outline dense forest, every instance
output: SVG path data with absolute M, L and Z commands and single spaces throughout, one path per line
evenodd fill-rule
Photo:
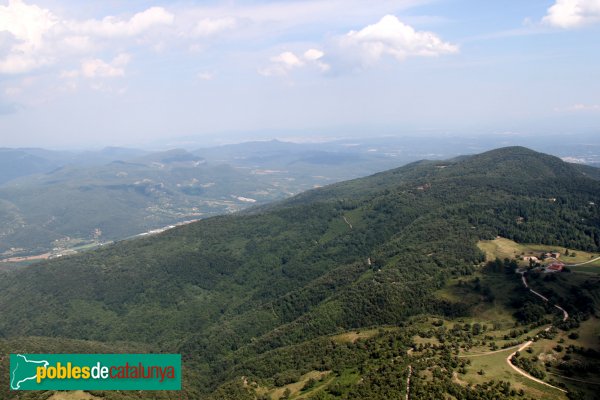
M 98 250 L 42 263 L 0 277 L 0 343 L 6 352 L 73 349 L 103 352 L 137 350 L 182 353 L 186 372 L 183 394 L 159 393 L 156 398 L 261 398 L 260 387 L 282 387 L 315 370 L 324 373 L 308 380 L 304 389 L 314 399 L 400 398 L 405 395 L 409 361 L 407 353 L 418 330 L 413 321 L 421 315 L 437 315 L 447 318 L 470 316 L 472 304 L 433 296 L 451 279 L 468 278 L 485 267 L 485 257 L 475 243 L 500 236 L 524 243 L 541 243 L 594 252 L 600 251 L 600 183 L 590 171 L 524 148 L 514 147 L 441 162 L 420 161 L 397 169 L 303 193 L 291 199 L 229 216 L 215 217 L 172 230 L 158 236 L 122 242 Z M 410 364 L 413 377 L 411 399 L 442 398 L 445 393 L 459 399 L 524 398 L 509 382 L 494 380 L 476 387 L 460 385 L 452 376 L 467 365 L 454 354 L 450 345 L 421 351 L 424 356 Z M 395 331 L 382 330 L 369 339 L 353 342 L 332 341 L 331 335 L 375 327 L 397 327 Z M 550 311 L 534 303 L 516 305 L 522 324 L 536 323 Z M 599 312 L 600 285 L 596 279 L 583 289 L 590 300 L 587 309 L 574 307 L 583 317 Z M 146 393 L 102 393 L 110 399 L 147 397 Z M 421 379 L 426 368 L 435 381 Z

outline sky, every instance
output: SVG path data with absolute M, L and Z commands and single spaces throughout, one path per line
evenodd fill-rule
M 301 140 L 359 136 L 404 135 L 429 137 L 452 134 L 479 135 L 513 134 L 520 135 L 600 133 L 600 0 L 297 0 L 197 1 L 95 0 L 80 2 L 61 0 L 0 0 L 0 147 L 76 148 L 110 146 L 135 146 L 181 141 L 192 136 L 212 143 L 277 137 Z

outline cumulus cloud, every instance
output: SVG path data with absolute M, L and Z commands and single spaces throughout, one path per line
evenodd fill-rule
M 322 61 L 322 60 L 325 55 L 323 51 L 315 49 L 308 49 L 303 55 L 305 60 L 317 66 L 320 71 L 325 72 L 330 70 L 330 66 L 326 63 Z
M 412 27 L 403 23 L 395 15 L 386 15 L 379 22 L 367 26 L 359 31 L 351 31 L 337 40 L 340 50 L 351 57 L 358 57 L 363 65 L 373 65 L 385 56 L 390 56 L 400 61 L 413 56 L 429 57 L 457 53 L 459 50 L 458 46 L 444 41 L 434 33 L 425 31 L 417 31 Z
M 547 14 L 543 19 L 543 23 L 556 27 L 567 29 L 580 27 L 600 22 L 600 0 L 556 0 L 555 4 L 549 8 Z
M 324 52 L 321 51 L 316 49 L 309 49 L 304 53 L 304 57 L 309 60 L 313 61 L 321 59 L 324 55 Z
M 37 58 L 30 54 L 20 54 L 9 54 L 4 58 L 0 60 L 0 74 L 16 74 L 30 71 L 43 64 L 48 62 L 43 58 Z
M 170 13 L 161 7 L 152 7 L 144 11 L 135 14 L 129 19 L 120 19 L 113 16 L 107 16 L 100 20 L 93 19 L 84 21 L 72 21 L 65 23 L 71 31 L 89 35 L 105 37 L 118 37 L 135 36 L 143 33 L 155 27 L 173 24 L 174 19 L 174 15 Z
M 125 76 L 125 68 L 131 60 L 131 56 L 126 53 L 121 53 L 111 61 L 107 62 L 97 58 L 95 59 L 88 59 L 81 62 L 80 70 L 63 71 L 61 75 L 62 78 L 70 79 L 79 77 L 90 78 L 116 78 Z
M 205 18 L 197 22 L 192 31 L 192 36 L 199 37 L 206 37 L 215 35 L 220 33 L 224 31 L 230 30 L 236 27 L 237 22 L 235 18 L 231 17 L 223 17 L 221 18 Z
M 28 5 L 19 0 L 10 0 L 7 6 L 0 6 L 0 31 L 12 36 L 13 42 L 7 53 L 0 58 L 0 73 L 10 74 L 30 71 L 38 66 L 49 62 L 48 57 L 39 54 L 44 44 L 45 38 L 59 21 L 49 10 L 33 5 Z
M 282 53 L 277 56 L 271 58 L 271 61 L 280 65 L 287 69 L 291 69 L 304 66 L 304 62 L 297 56 L 293 53 L 288 51 Z
M 87 52 L 93 50 L 94 46 L 93 42 L 89 36 L 73 35 L 75 36 L 68 36 L 63 39 L 62 42 L 66 47 L 77 52 Z
M 417 31 L 409 25 L 405 24 L 393 15 L 386 15 L 377 23 L 369 25 L 358 31 L 353 30 L 344 35 L 336 37 L 326 47 L 326 51 L 315 49 L 309 49 L 301 55 L 288 51 L 271 58 L 271 64 L 258 72 L 265 76 L 279 76 L 286 75 L 292 70 L 310 65 L 315 66 L 322 72 L 330 71 L 332 67 L 338 67 L 346 65 L 366 67 L 374 65 L 386 56 L 401 61 L 409 57 L 433 57 L 448 54 L 453 54 L 459 51 L 458 46 L 444 41 L 434 33 L 425 31 Z
M 92 53 L 98 46 L 98 41 L 103 38 L 111 38 L 134 37 L 158 27 L 172 24 L 175 16 L 160 7 L 153 7 L 135 14 L 130 18 L 118 18 L 109 16 L 99 20 L 94 19 L 82 21 L 61 19 L 49 10 L 33 4 L 28 4 L 21 0 L 9 0 L 8 5 L 0 7 L 0 74 L 14 74 L 25 73 L 46 65 L 54 64 L 57 60 L 79 62 L 72 56 Z M 116 67 L 112 70 L 101 66 L 97 61 L 97 71 L 103 71 L 108 74 L 118 74 L 122 67 Z
M 283 52 L 278 55 L 270 58 L 271 64 L 267 67 L 259 70 L 259 73 L 264 76 L 283 76 L 288 74 L 291 70 L 309 66 L 315 66 L 322 71 L 325 71 L 329 69 L 329 65 L 321 61 L 325 53 L 316 49 L 309 49 L 301 55 L 297 55 L 290 51 Z

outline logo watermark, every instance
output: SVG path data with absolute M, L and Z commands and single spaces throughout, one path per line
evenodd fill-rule
M 10 389 L 15 390 L 181 390 L 181 356 L 177 354 L 10 354 Z

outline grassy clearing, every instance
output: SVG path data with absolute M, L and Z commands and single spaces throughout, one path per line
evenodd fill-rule
M 534 356 L 539 358 L 538 364 L 542 370 L 544 362 L 554 362 L 559 361 L 569 353 L 565 349 L 571 344 L 578 346 L 584 345 L 585 340 L 578 339 L 572 340 L 568 338 L 568 333 L 562 331 L 552 340 L 541 340 L 534 343 L 531 347 L 532 353 L 522 353 L 528 357 Z M 597 374 L 589 374 L 577 375 L 570 377 L 562 377 L 565 371 L 555 368 L 546 368 L 547 378 L 545 379 L 555 385 L 562 383 L 568 388 L 584 391 L 588 395 L 594 394 L 600 387 L 600 376 Z M 575 359 L 583 360 L 585 359 L 574 354 L 570 354 Z M 560 340 L 562 348 L 559 352 L 557 346 Z M 598 321 L 590 321 L 593 323 Z
M 457 381 L 472 384 L 481 384 L 492 379 L 508 381 L 518 390 L 523 389 L 527 395 L 536 398 L 552 400 L 566 399 L 566 395 L 559 391 L 528 379 L 514 371 L 506 362 L 506 357 L 514 351 L 513 349 L 508 349 L 500 352 L 484 356 L 470 357 L 471 364 L 467 369 L 467 373 L 463 375 L 458 375 Z M 483 375 L 478 374 L 483 370 Z
M 513 258 L 520 254 L 524 251 L 521 246 L 515 242 L 508 239 L 498 237 L 493 240 L 483 240 L 478 242 L 478 247 L 484 252 L 486 256 L 486 260 L 493 260 L 497 257 L 502 259 L 507 258 Z
M 497 257 L 501 259 L 508 258 L 518 258 L 518 256 L 534 256 L 539 257 L 543 253 L 556 251 L 561 254 L 559 260 L 567 264 L 575 264 L 589 261 L 600 256 L 598 253 L 591 253 L 574 249 L 568 249 L 571 255 L 566 256 L 567 248 L 548 245 L 534 244 L 520 244 L 508 239 L 499 237 L 493 240 L 481 241 L 477 245 L 486 255 L 486 260 L 493 260 Z M 573 267 L 580 271 L 588 271 L 593 267 L 595 272 L 599 270 L 595 267 L 600 267 L 600 259 L 595 262 L 578 267 Z M 529 263 L 523 262 L 523 266 Z M 571 256 L 574 252 L 576 256 Z
M 438 339 L 434 337 L 430 338 L 424 338 L 417 335 L 413 339 L 414 343 L 418 345 L 421 344 L 425 345 L 428 344 L 435 345 L 439 345 L 440 343 Z
M 341 216 L 332 220 L 329 224 L 328 230 L 319 238 L 318 237 L 318 242 L 322 244 L 330 241 L 350 231 L 349 227 Z
M 273 389 L 262 387 L 256 388 L 256 393 L 259 395 L 265 395 L 273 400 L 277 400 L 283 398 L 286 391 L 289 391 L 289 399 L 303 399 L 312 394 L 325 388 L 332 380 L 328 378 L 332 371 L 311 371 L 300 378 L 297 382 Z M 310 379 L 314 379 L 316 382 L 314 386 L 308 390 L 304 391 L 302 390 Z
M 358 340 L 364 339 L 368 339 L 375 336 L 382 330 L 389 331 L 393 330 L 397 330 L 397 328 L 376 328 L 378 329 L 360 330 L 339 334 L 331 337 L 333 340 L 340 343 L 354 343 Z
M 576 345 L 594 349 L 600 352 L 600 319 L 593 317 L 581 323 L 580 327 L 575 330 L 579 335 L 579 338 L 576 340 L 569 340 L 569 342 L 573 342 Z
M 360 228 L 364 227 L 365 226 L 365 222 L 363 219 L 363 215 L 364 211 L 359 208 L 360 209 L 351 210 L 345 213 L 344 214 L 349 223 L 353 225 L 353 227 Z
M 509 329 L 514 326 L 515 320 L 512 314 L 515 311 L 509 308 L 507 301 L 518 287 L 521 285 L 520 281 L 507 279 L 506 275 L 495 273 L 477 273 L 469 278 L 454 278 L 448 281 L 445 287 L 435 292 L 436 297 L 450 301 L 463 303 L 470 306 L 471 314 L 476 317 L 466 317 L 459 320 L 463 322 L 488 324 L 496 326 L 499 329 Z M 482 287 L 489 287 L 494 297 L 493 301 L 485 301 L 484 297 L 473 289 L 474 284 L 478 281 Z

